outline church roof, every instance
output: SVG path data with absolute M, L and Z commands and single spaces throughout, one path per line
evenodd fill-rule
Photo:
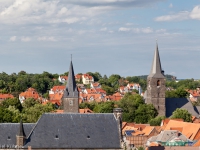
M 60 148 L 84 149 L 89 148 L 89 149 L 96 148 L 94 149 L 110 148 L 114 149 L 116 148 L 120 148 L 120 143 L 118 126 L 117 121 L 114 116 L 114 114 L 91 114 L 69 113 L 60 114 L 48 113 L 44 113 L 38 121 L 35 127 L 28 138 L 28 142 L 26 143 L 25 147 L 30 146 L 33 148 L 42 148 L 46 149 L 51 148 L 55 149 Z
M 37 123 L 23 123 L 24 131 L 24 135 L 25 133 L 27 139 L 24 148 L 26 148 L 29 146 L 34 149 L 36 148 L 45 149 L 106 149 L 120 149 L 120 135 L 118 127 L 118 123 L 113 113 L 95 114 L 66 113 L 61 114 L 49 113 L 45 113 L 40 118 Z M 0 145 L 5 146 L 10 148 L 16 145 L 16 136 L 19 133 L 20 123 L 0 123 Z
M 191 101 L 186 98 L 166 98 L 166 117 L 168 117 L 172 116 L 172 113 L 178 108 L 180 108 L 188 110 L 188 112 L 192 114 L 192 116 L 198 117 L 199 116 L 198 113 L 199 113 L 197 109 L 192 105 Z
M 75 79 L 73 66 L 72 61 L 71 61 L 69 69 L 68 78 L 65 91 L 64 92 L 64 96 L 62 97 L 66 98 L 69 97 L 73 98 L 74 97 L 78 97 L 78 90 L 77 88 Z
M 162 71 L 160 59 L 158 48 L 158 45 L 156 45 L 156 47 L 153 60 L 152 67 L 150 73 L 148 77 L 159 78 L 165 78 L 163 74 L 162 75 Z
M 12 146 L 16 145 L 16 135 L 20 134 L 19 133 L 20 123 L 0 123 L 0 146 L 3 147 L 1 146 L 5 146 L 14 147 Z M 35 123 L 23 123 L 24 133 L 25 135 L 29 135 L 29 134 L 34 127 L 35 125 Z

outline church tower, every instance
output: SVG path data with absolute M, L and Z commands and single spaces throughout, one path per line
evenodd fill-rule
M 71 61 L 68 74 L 68 78 L 65 90 L 64 89 L 64 94 L 62 100 L 63 109 L 65 113 L 69 113 L 67 112 L 74 113 L 79 113 L 79 94 L 76 84 L 74 73 L 72 61 Z
M 160 57 L 159 55 L 158 46 L 156 43 L 156 49 L 154 55 L 152 66 L 149 76 L 147 78 L 147 92 L 146 103 L 149 104 L 153 104 L 157 111 L 159 116 L 164 116 L 166 115 L 165 98 L 165 88 L 166 90 L 165 83 L 165 79 L 164 72 L 161 67 Z

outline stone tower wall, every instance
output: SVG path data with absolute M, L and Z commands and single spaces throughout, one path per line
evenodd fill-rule
M 79 113 L 79 102 L 78 98 L 63 98 L 62 103 L 64 112 L 68 112 L 69 114 L 69 112 L 74 113 Z
M 158 115 L 161 116 L 165 116 L 166 112 L 165 99 L 165 93 L 166 89 L 165 82 L 165 78 L 156 78 L 148 77 L 147 80 L 147 96 L 146 103 L 151 104 L 153 104 L 155 108 L 158 112 Z

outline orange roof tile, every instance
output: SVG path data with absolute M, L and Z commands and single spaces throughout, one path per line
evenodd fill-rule
M 61 100 L 63 96 L 63 93 L 57 93 L 53 94 L 49 94 L 49 100 Z
M 182 128 L 182 134 L 186 135 L 188 137 L 192 140 L 194 140 L 196 135 L 198 132 L 200 128 L 200 124 L 190 123 L 186 122 L 182 122 L 173 120 L 170 120 L 166 126 L 165 130 L 170 130 L 172 128 L 179 127 L 177 128 Z
M 11 94 L 1 94 L 0 92 L 0 99 L 4 99 L 13 98 L 15 97 Z
M 41 98 L 38 93 L 34 88 L 28 88 L 26 91 L 19 94 L 20 97 L 24 97 L 25 99 L 29 98 L 40 99 Z
M 65 86 L 54 86 L 51 90 L 55 92 L 58 91 L 62 91 L 67 87 Z
M 89 78 L 90 80 L 94 78 L 88 74 L 83 74 L 82 76 L 85 78 Z
M 153 126 L 152 126 L 146 126 L 142 131 L 146 137 L 147 136 L 155 129 Z

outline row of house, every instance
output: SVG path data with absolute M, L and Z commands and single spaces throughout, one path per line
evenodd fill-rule
M 94 83 L 94 78 L 88 74 L 79 74 L 75 75 L 75 78 L 76 82 L 82 82 L 84 84 L 89 84 Z M 65 83 L 66 83 L 68 79 L 68 76 L 59 76 L 58 80 L 60 81 L 58 82 Z
M 128 149 L 130 149 L 134 147 L 138 148 L 139 147 L 148 147 L 149 149 L 153 149 L 153 147 L 157 147 L 154 149 L 158 149 L 162 150 L 163 146 L 166 149 L 173 146 L 173 150 L 177 150 L 181 147 L 187 147 L 188 149 L 192 149 L 200 146 L 200 126 L 199 119 L 195 117 L 192 118 L 193 122 L 194 123 L 187 122 L 183 122 L 183 120 L 181 119 L 165 119 L 162 121 L 160 126 L 151 126 L 148 124 L 139 124 L 123 122 L 122 126 L 122 130 L 123 138 L 125 142 Z

